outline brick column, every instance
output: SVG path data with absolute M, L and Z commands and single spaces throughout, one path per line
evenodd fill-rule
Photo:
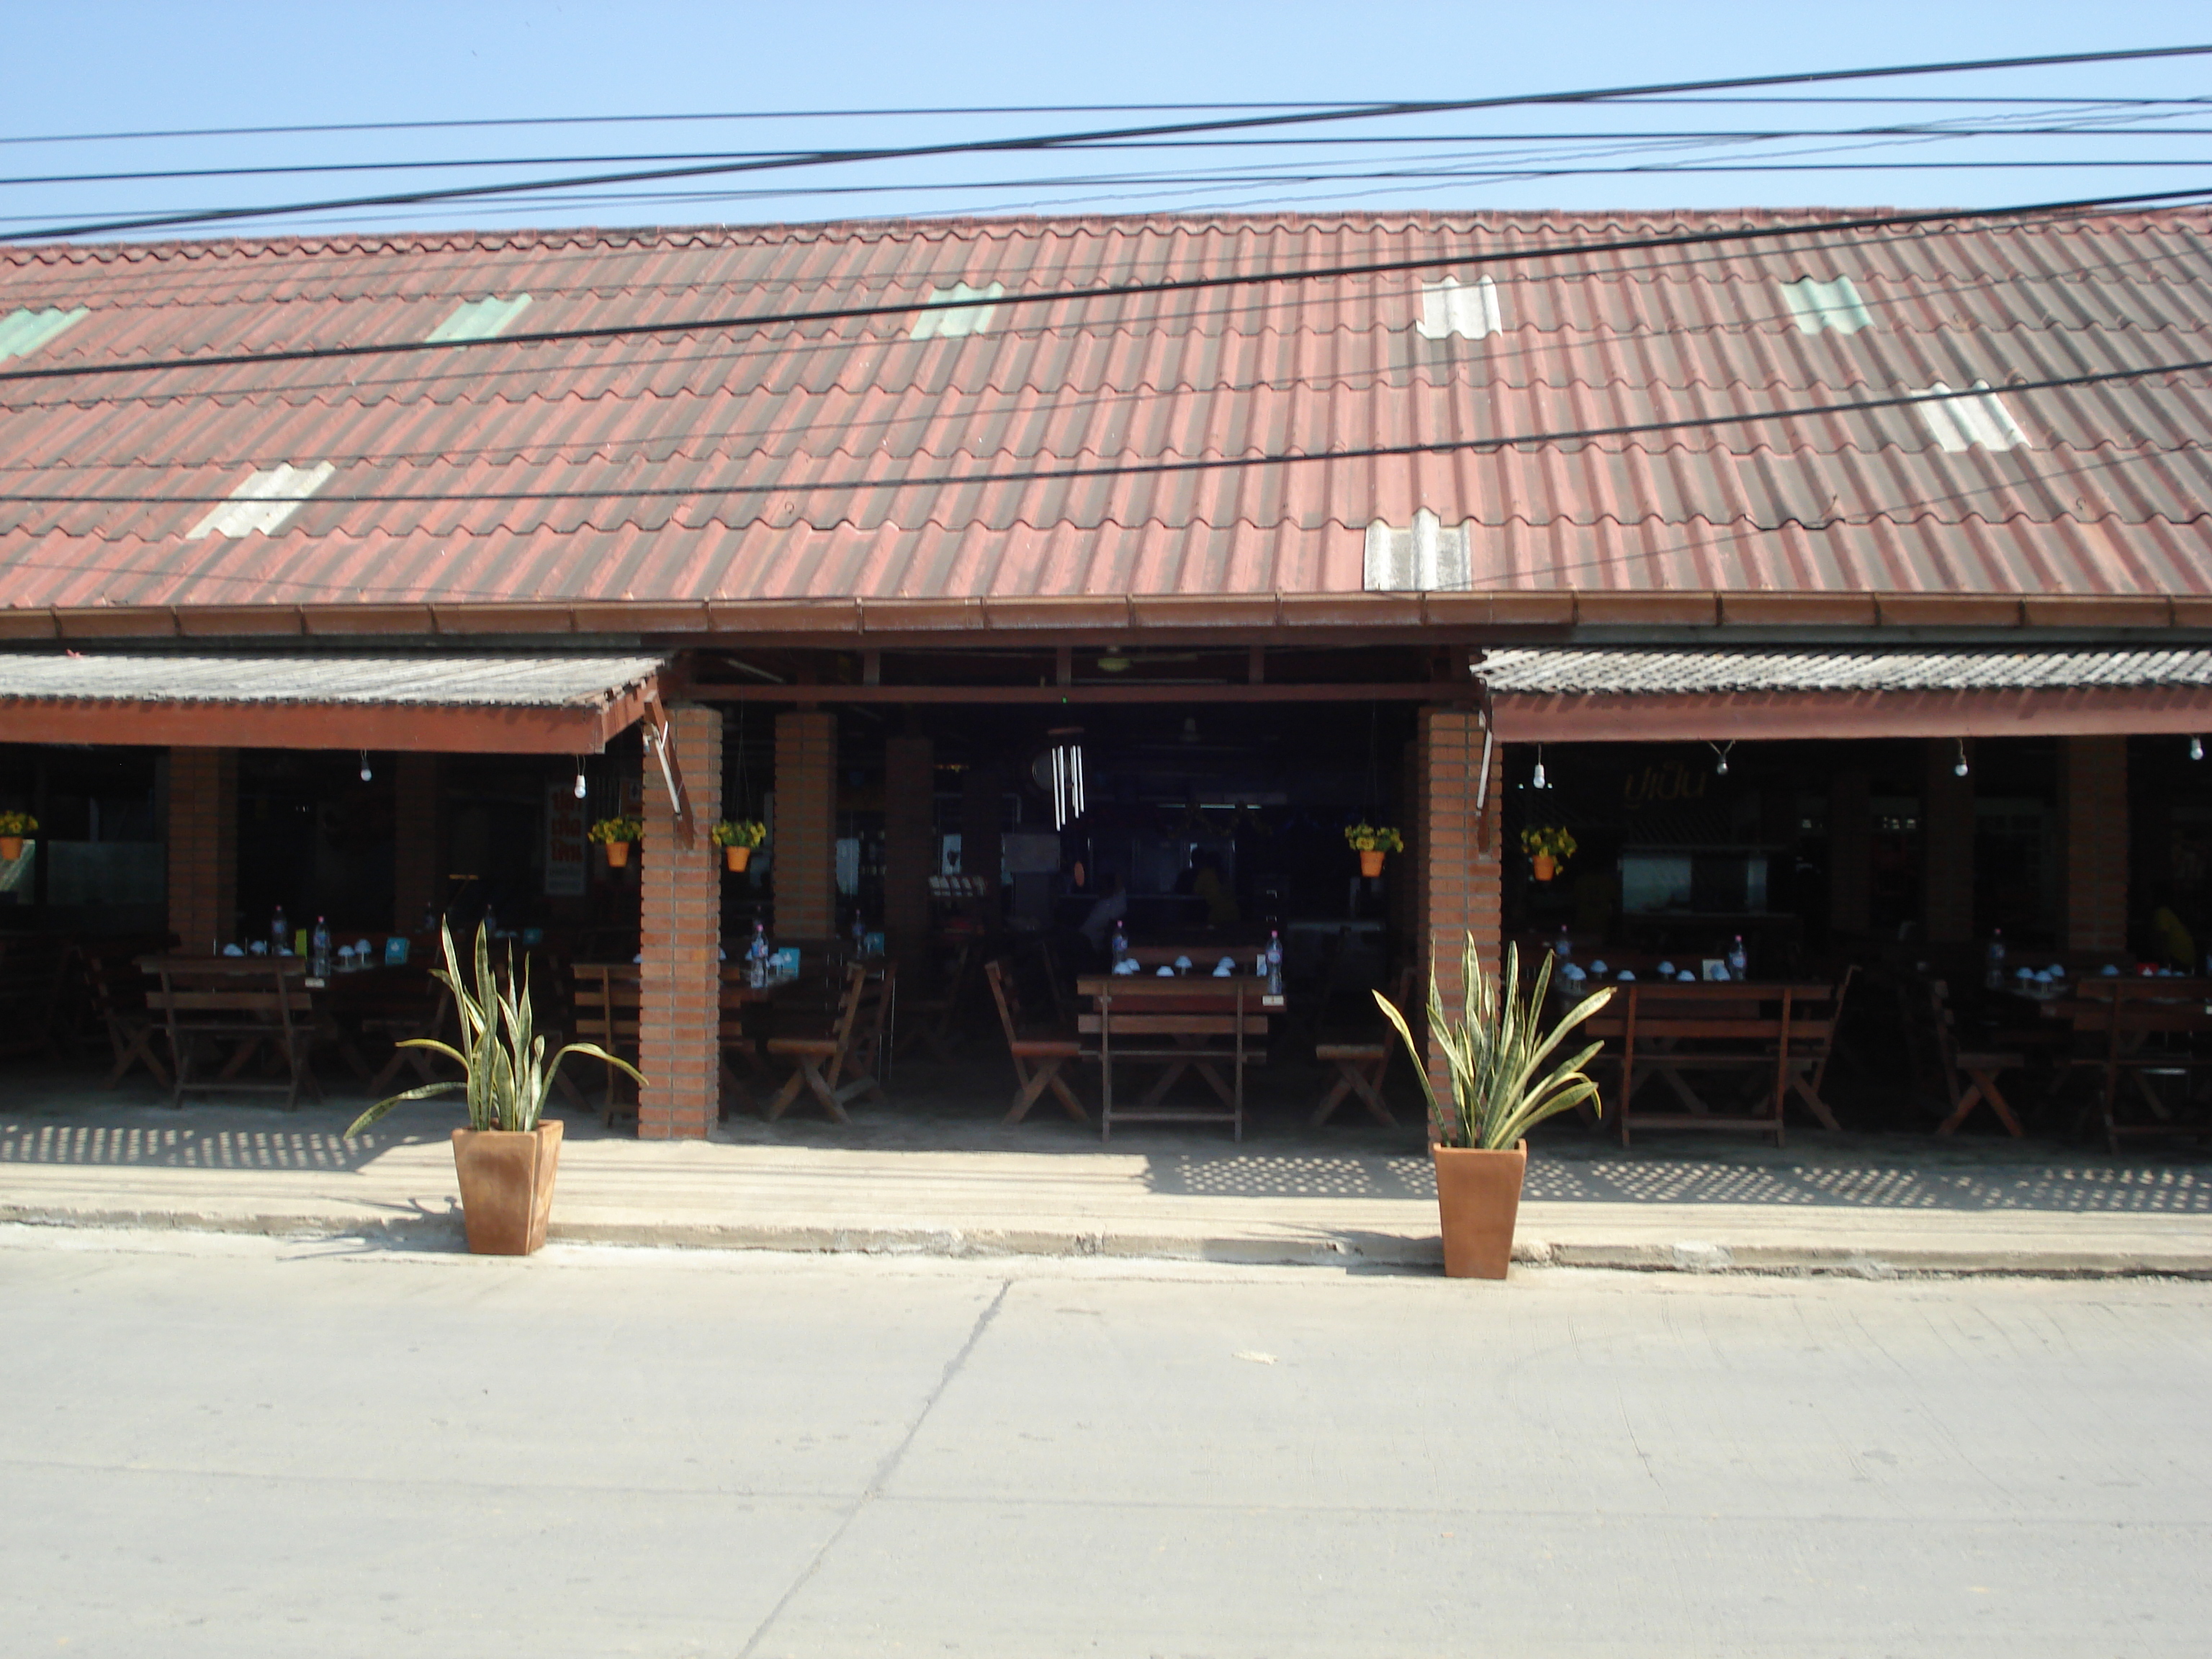
M 1932 739 L 1925 743 L 1922 828 L 1923 925 L 1928 940 L 1938 944 L 1966 943 L 1973 937 L 1975 805 L 1973 778 L 1956 775 L 1960 744 L 1954 740 Z M 1974 745 L 1966 745 L 1971 768 Z
M 721 815 L 722 716 L 719 709 L 678 706 L 669 708 L 671 741 L 696 827 L 696 845 L 686 850 L 678 842 L 675 813 L 657 761 L 648 754 L 644 769 L 644 840 L 639 849 L 642 967 L 638 1064 L 648 1081 L 640 1091 L 640 1139 L 704 1138 L 718 1114 L 721 853 L 710 842 L 706 829 Z
M 791 939 L 826 939 L 835 935 L 836 716 L 830 713 L 811 711 L 780 713 L 775 719 L 775 813 L 773 874 L 775 933 Z
M 439 814 L 440 792 L 440 757 L 434 754 L 401 753 L 397 756 L 394 777 L 395 818 L 394 930 L 410 933 L 420 926 L 426 907 L 434 902 L 441 891 Z
M 1871 928 L 1871 834 L 1869 780 L 1864 770 L 1837 771 L 1831 778 L 1827 815 L 1830 923 L 1832 931 L 1846 934 L 1863 934 Z
M 2061 740 L 2059 791 L 2063 836 L 2064 945 L 2073 951 L 2122 952 L 2128 945 L 2129 826 L 2126 738 L 2120 737 L 2079 737 Z
M 1485 736 L 1478 717 L 1471 711 L 1431 708 L 1420 715 L 1421 773 L 1418 784 L 1425 808 L 1411 854 L 1423 864 L 1421 884 L 1425 901 L 1425 959 L 1432 949 L 1437 991 L 1447 1011 L 1462 1006 L 1465 991 L 1462 966 L 1466 936 L 1472 932 L 1484 969 L 1498 972 L 1502 939 L 1501 799 L 1504 785 L 1504 746 L 1493 747 L 1486 800 L 1478 823 L 1477 802 Z M 1428 1057 L 1431 1084 L 1440 1098 L 1449 1098 L 1449 1075 L 1433 1043 Z
M 899 737 L 886 739 L 884 913 L 887 950 L 901 963 L 918 963 L 925 948 L 929 920 L 928 878 L 934 872 L 933 744 L 928 737 Z
M 176 747 L 170 751 L 167 842 L 167 898 L 169 926 L 185 952 L 201 953 L 234 941 L 236 910 L 238 762 L 236 750 Z

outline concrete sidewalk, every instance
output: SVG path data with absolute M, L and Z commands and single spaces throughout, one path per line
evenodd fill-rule
M 706 1143 L 647 1143 L 572 1119 L 552 1229 L 563 1240 L 708 1248 L 1113 1255 L 1431 1267 L 1440 1260 L 1431 1176 L 1417 1139 L 1374 1129 L 1278 1136 L 1239 1148 L 1201 1133 L 1158 1133 L 1105 1146 L 1073 1124 L 921 1124 L 888 1116 L 850 1129 L 741 1121 Z M 1519 1227 L 1518 1259 L 1552 1264 L 1692 1270 L 2212 1274 L 2212 1164 L 2182 1151 L 2114 1158 L 2085 1150 L 1984 1139 L 1942 1143 L 1919 1136 L 1802 1136 L 1785 1150 L 1699 1142 L 1621 1151 L 1566 1127 L 1536 1148 Z M 339 1134 L 356 1105 L 334 1103 L 291 1115 L 252 1108 L 167 1108 L 71 1103 L 0 1116 L 0 1220 L 46 1224 L 150 1226 L 288 1235 L 349 1236 L 442 1246 L 459 1239 L 447 1111 L 436 1103 L 406 1109 L 350 1143 Z

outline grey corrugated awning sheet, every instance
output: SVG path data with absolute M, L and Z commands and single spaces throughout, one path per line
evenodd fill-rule
M 1494 693 L 1538 696 L 1666 696 L 1747 693 L 2118 690 L 2212 687 L 2212 649 L 2031 652 L 1966 648 L 1912 653 L 1881 651 L 1692 651 L 1618 649 L 1504 649 L 1489 652 L 1479 670 Z
M 633 655 L 320 655 L 301 653 L 120 654 L 0 652 L 0 698 L 139 702 L 270 703 L 494 708 L 598 708 L 650 678 L 665 661 L 660 657 Z

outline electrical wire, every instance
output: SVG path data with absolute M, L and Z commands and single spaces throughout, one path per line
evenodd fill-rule
M 1433 270 L 1470 268 L 1662 248 L 1776 241 L 1795 237 L 1929 224 L 2097 213 L 2202 198 L 2209 191 L 2197 188 L 1992 209 L 1870 215 L 1820 222 L 1681 233 L 1662 236 L 1238 273 L 1004 294 L 995 299 L 927 299 L 540 331 L 517 331 L 490 337 L 438 341 L 410 340 L 0 370 L 0 383 L 154 374 L 209 368 L 555 343 L 568 343 L 976 309 L 984 305 L 1004 308 Z
M 927 156 L 1048 150 L 1079 143 L 1165 137 L 1547 104 L 1590 104 L 1625 98 L 1829 82 L 2212 55 L 2212 44 L 2095 52 L 1992 58 L 1712 79 L 1466 100 L 1398 100 L 1358 106 L 1233 116 L 1216 119 L 905 146 L 817 151 L 783 157 L 398 192 L 306 203 L 261 205 L 51 224 L 9 234 L 5 240 L 46 240 L 286 216 L 373 207 L 393 207 L 704 176 Z

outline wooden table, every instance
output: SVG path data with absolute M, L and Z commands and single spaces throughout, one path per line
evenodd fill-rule
M 1109 1139 L 1114 1121 L 1227 1122 L 1241 1143 L 1243 1112 L 1243 1074 L 1246 1065 L 1264 1063 L 1269 1016 L 1283 1006 L 1283 998 L 1267 994 L 1266 980 L 1251 975 L 1216 977 L 1209 975 L 1177 977 L 1103 975 L 1079 976 L 1076 989 L 1092 1002 L 1094 1011 L 1079 1017 L 1079 1032 L 1094 1040 L 1102 1076 L 1102 1139 Z M 1158 1064 L 1163 1072 L 1134 1107 L 1117 1110 L 1114 1103 L 1115 1060 Z M 1193 1070 L 1208 1085 L 1224 1110 L 1164 1107 L 1160 1103 L 1175 1084 Z M 1224 1079 L 1219 1068 L 1226 1064 L 1231 1075 Z
M 1784 1103 L 1794 1091 L 1827 1129 L 1839 1127 L 1809 1076 L 1832 1039 L 1839 991 L 1828 983 L 1638 981 L 1615 986 L 1613 1001 L 1571 1035 L 1605 1042 L 1607 1052 L 1595 1063 L 1618 1066 L 1617 1115 L 1621 1143 L 1630 1145 L 1632 1126 L 1741 1131 L 1772 1134 L 1778 1147 L 1784 1140 Z M 1742 1075 L 1771 1074 L 1765 1091 L 1744 1111 L 1718 1112 L 1689 1087 L 1682 1074 L 1691 1072 L 1731 1072 Z M 1634 1113 L 1632 1102 L 1638 1083 L 1655 1074 L 1664 1080 L 1686 1109 L 1672 1114 Z
M 2212 1135 L 2212 1116 L 2195 1126 L 2182 1123 L 2149 1085 L 2152 1076 L 2181 1076 L 2186 1082 L 2197 1072 L 2212 1068 L 2212 1055 L 2202 1051 L 2199 1040 L 2212 1034 L 2212 980 L 2115 975 L 2082 978 L 2069 994 L 2037 1001 L 2043 1017 L 2070 1024 L 2076 1042 L 2072 1066 L 2095 1069 L 2101 1076 L 2100 1118 L 2109 1150 L 2117 1152 L 2120 1137 L 2134 1134 Z M 2121 1121 L 2118 1111 L 2122 1075 L 2130 1078 L 2153 1117 L 2149 1122 Z

